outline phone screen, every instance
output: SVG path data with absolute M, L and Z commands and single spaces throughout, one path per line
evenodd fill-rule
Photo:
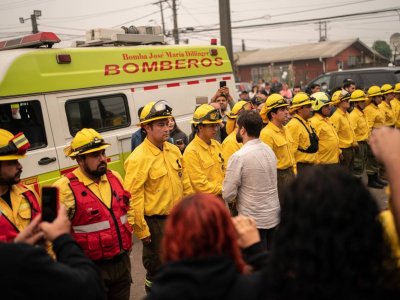
M 220 88 L 227 86 L 226 85 L 226 81 L 220 81 Z
M 56 187 L 42 187 L 42 192 L 41 196 L 42 202 L 42 220 L 48 222 L 52 222 L 57 217 L 58 199 L 58 188 Z

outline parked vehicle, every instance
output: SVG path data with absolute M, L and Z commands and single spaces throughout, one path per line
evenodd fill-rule
M 149 45 L 150 38 L 146 36 L 145 46 L 111 46 L 105 47 L 101 45 L 101 32 L 96 46 L 72 48 L 58 48 L 22 49 L 34 46 L 51 46 L 61 40 L 54 34 L 43 32 L 16 40 L 0 42 L 0 103 L 0 127 L 13 133 L 24 132 L 31 144 L 26 159 L 21 160 L 24 169 L 23 182 L 27 184 L 33 184 L 38 191 L 40 185 L 48 185 L 76 167 L 76 162 L 65 156 L 63 150 L 71 141 L 76 132 L 83 128 L 93 128 L 102 134 L 106 142 L 112 144 L 107 150 L 110 168 L 124 175 L 123 163 L 130 153 L 132 133 L 139 129 L 137 112 L 139 108 L 151 101 L 165 100 L 170 103 L 177 123 L 181 129 L 189 133 L 191 118 L 196 105 L 208 101 L 219 87 L 219 82 L 223 80 L 232 91 L 236 87 L 231 65 L 225 47 L 213 45 L 205 46 Z M 136 35 L 133 44 L 138 44 L 140 36 Z M 159 43 L 159 37 L 155 40 Z
M 318 84 L 322 86 L 325 83 L 330 91 L 342 86 L 343 80 L 349 78 L 353 80 L 356 84 L 358 88 L 362 89 L 366 89 L 372 85 L 376 85 L 380 86 L 386 83 L 393 84 L 400 82 L 400 67 L 378 67 L 374 68 L 354 69 L 340 71 L 328 72 L 319 76 L 311 81 L 307 85 L 306 90 L 313 84 Z

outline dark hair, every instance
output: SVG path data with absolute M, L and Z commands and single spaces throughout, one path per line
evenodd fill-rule
M 294 84 L 293 89 L 298 88 L 302 89 L 301 88 L 301 86 L 299 85 L 295 85 Z
M 350 79 L 347 79 L 343 81 L 343 89 L 345 89 L 351 86 L 351 85 L 355 85 L 355 82 Z
M 296 180 L 292 182 L 285 192 L 279 228 L 276 232 L 269 263 L 265 274 L 269 299 L 365 299 L 361 296 L 369 296 L 379 292 L 383 271 L 382 267 L 386 252 L 381 224 L 378 218 L 378 207 L 375 200 L 359 179 L 353 176 L 343 167 L 326 165 L 310 167 L 299 174 Z
M 262 129 L 263 125 L 263 122 L 261 117 L 259 113 L 255 111 L 249 110 L 245 110 L 247 111 L 242 111 L 238 117 L 237 122 L 238 127 L 240 128 L 242 127 L 246 129 L 248 136 L 258 138 Z

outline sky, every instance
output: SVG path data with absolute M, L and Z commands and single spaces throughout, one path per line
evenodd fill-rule
M 268 24 L 334 17 L 342 17 L 327 20 L 327 40 L 337 40 L 358 38 L 371 47 L 375 40 L 389 41 L 391 35 L 400 31 L 400 0 L 394 0 L 278 0 L 230 0 L 230 7 L 232 27 L 261 25 L 256 27 L 232 29 L 233 45 L 234 51 L 240 51 L 243 39 L 247 50 L 281 47 L 318 42 L 319 38 L 318 21 L 307 21 L 300 23 L 273 25 Z M 54 31 L 62 40 L 61 46 L 66 47 L 70 46 L 74 40 L 84 40 L 86 30 L 97 28 L 119 28 L 123 26 L 161 26 L 160 6 L 155 3 L 159 0 L 115 0 L 111 1 L 97 0 L 0 0 L 0 40 L 30 34 L 31 28 L 30 20 L 26 20 L 24 24 L 19 23 L 19 17 L 29 18 L 34 9 L 41 10 L 42 15 L 38 20 L 39 31 Z M 181 33 L 182 44 L 186 38 L 190 45 L 209 44 L 212 37 L 220 39 L 219 26 L 219 0 L 176 0 L 178 12 L 178 28 L 194 27 L 195 32 Z M 163 4 L 166 31 L 173 30 L 172 8 L 172 0 L 168 0 Z M 364 15 L 343 17 L 343 16 L 368 12 L 376 12 L 382 10 L 392 10 L 387 12 Z M 173 38 L 166 38 L 169 43 L 173 43 Z

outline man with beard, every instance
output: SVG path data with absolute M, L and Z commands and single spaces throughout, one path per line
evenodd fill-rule
M 277 160 L 275 155 L 269 146 L 262 142 L 259 138 L 263 125 L 261 117 L 256 111 L 244 111 L 238 116 L 237 123 L 237 132 L 236 137 L 237 141 L 243 143 L 243 147 L 232 155 L 229 161 L 223 185 L 222 195 L 224 200 L 230 203 L 236 199 L 237 210 L 240 215 L 248 216 L 254 218 L 261 236 L 261 240 L 265 248 L 271 249 L 271 245 L 274 231 L 279 222 L 280 206 L 278 197 L 277 182 Z
M 104 150 L 111 145 L 106 143 L 101 135 L 93 129 L 84 128 L 76 134 L 70 145 L 63 150 L 65 154 L 78 162 L 78 168 L 58 180 L 53 184 L 60 189 L 60 200 L 66 207 L 72 226 L 72 235 L 88 257 L 95 262 L 100 269 L 102 278 L 106 289 L 107 299 L 122 299 L 129 300 L 131 280 L 131 269 L 129 255 L 132 245 L 132 229 L 128 222 L 128 216 L 130 193 L 124 190 L 121 177 L 118 173 L 107 169 L 107 158 Z
M 11 132 L 0 128 L 0 242 L 13 242 L 18 233 L 27 227 L 31 221 L 40 211 L 39 199 L 35 192 L 20 182 L 20 178 L 22 171 L 22 167 L 18 160 L 25 157 L 26 152 L 30 145 L 25 136 L 21 133 L 14 136 Z
M 145 105 L 140 115 L 140 125 L 146 132 L 146 138 L 130 155 L 124 163 L 125 173 L 124 185 L 131 195 L 131 207 L 132 217 L 129 217 L 129 223 L 133 226 L 136 237 L 142 241 L 143 245 L 142 261 L 146 271 L 145 290 L 150 291 L 153 279 L 156 275 L 161 264 L 160 255 L 165 222 L 173 206 L 184 196 L 192 192 L 189 179 L 183 169 L 182 155 L 178 147 L 168 142 L 170 130 L 169 125 L 169 118 L 173 117 L 171 113 L 172 109 L 164 99 L 156 102 L 151 102 Z

